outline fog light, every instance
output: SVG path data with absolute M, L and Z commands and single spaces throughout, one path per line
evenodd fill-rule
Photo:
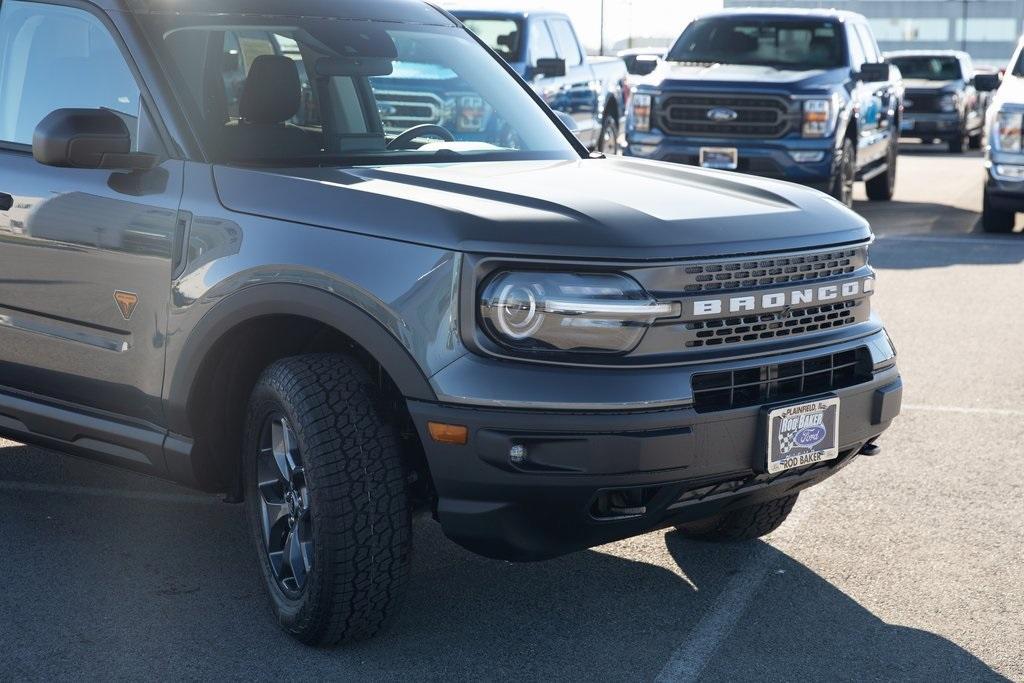
M 650 156 L 656 153 L 658 149 L 658 145 L 645 144 L 631 143 L 629 147 L 630 152 L 638 156 Z
M 795 151 L 789 153 L 793 160 L 798 163 L 814 163 L 823 161 L 826 153 L 823 151 Z
M 512 464 L 520 465 L 526 461 L 528 453 L 525 446 L 517 444 L 511 447 L 509 453 L 509 459 Z
M 995 167 L 996 174 L 1004 178 L 1015 180 L 1024 180 L 1024 166 L 1019 165 L 1001 164 L 997 164 Z

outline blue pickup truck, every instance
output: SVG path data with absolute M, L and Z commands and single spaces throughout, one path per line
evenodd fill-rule
M 903 90 L 899 70 L 885 62 L 866 19 L 857 13 L 829 10 L 727 10 L 704 16 L 689 24 L 660 66 L 634 88 L 626 124 L 626 155 L 738 171 L 810 185 L 828 193 L 850 207 L 855 180 L 864 180 L 870 200 L 891 200 L 895 181 Z
M 481 10 L 467 7 L 450 10 L 471 31 L 500 56 L 531 86 L 552 109 L 573 118 L 577 136 L 590 150 L 612 154 L 618 153 L 622 118 L 625 113 L 628 72 L 622 59 L 615 57 L 588 57 L 568 16 L 555 12 Z

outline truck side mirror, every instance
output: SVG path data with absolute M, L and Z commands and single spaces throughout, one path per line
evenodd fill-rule
M 973 81 L 973 85 L 978 91 L 985 92 L 992 92 L 999 89 L 1001 82 L 1000 74 L 996 73 L 975 74 Z
M 131 152 L 131 136 L 123 119 L 113 112 L 105 109 L 88 109 L 68 108 L 53 111 L 40 122 L 34 132 L 32 144 L 33 156 L 37 162 L 49 166 L 85 169 L 133 170 L 149 170 L 155 166 L 158 159 L 155 155 Z
M 858 80 L 864 82 L 876 82 L 887 81 L 890 76 L 890 66 L 887 62 L 873 63 L 868 62 L 862 65 L 857 75 Z
M 567 74 L 567 65 L 565 59 L 555 58 L 542 58 L 537 60 L 532 69 L 531 77 L 540 76 L 546 78 L 554 78 L 565 77 Z

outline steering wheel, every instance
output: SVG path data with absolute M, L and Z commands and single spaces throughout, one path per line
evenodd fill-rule
M 434 124 L 422 124 L 410 128 L 404 131 L 386 145 L 388 150 L 403 149 L 407 147 L 409 143 L 417 138 L 429 135 L 440 138 L 444 141 L 451 142 L 455 140 L 454 135 L 447 129 L 442 126 Z

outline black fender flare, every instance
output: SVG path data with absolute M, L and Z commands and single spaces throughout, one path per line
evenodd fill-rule
M 208 354 L 224 336 L 239 325 L 258 318 L 276 315 L 300 316 L 316 320 L 337 330 L 365 349 L 386 371 L 406 398 L 435 402 L 436 396 L 421 368 L 402 344 L 375 318 L 363 309 L 335 294 L 309 286 L 289 283 L 269 283 L 246 287 L 216 303 L 200 320 L 189 336 L 173 367 L 169 368 L 165 402 L 168 427 L 171 432 L 192 437 L 192 427 L 189 423 L 188 410 L 193 388 Z

